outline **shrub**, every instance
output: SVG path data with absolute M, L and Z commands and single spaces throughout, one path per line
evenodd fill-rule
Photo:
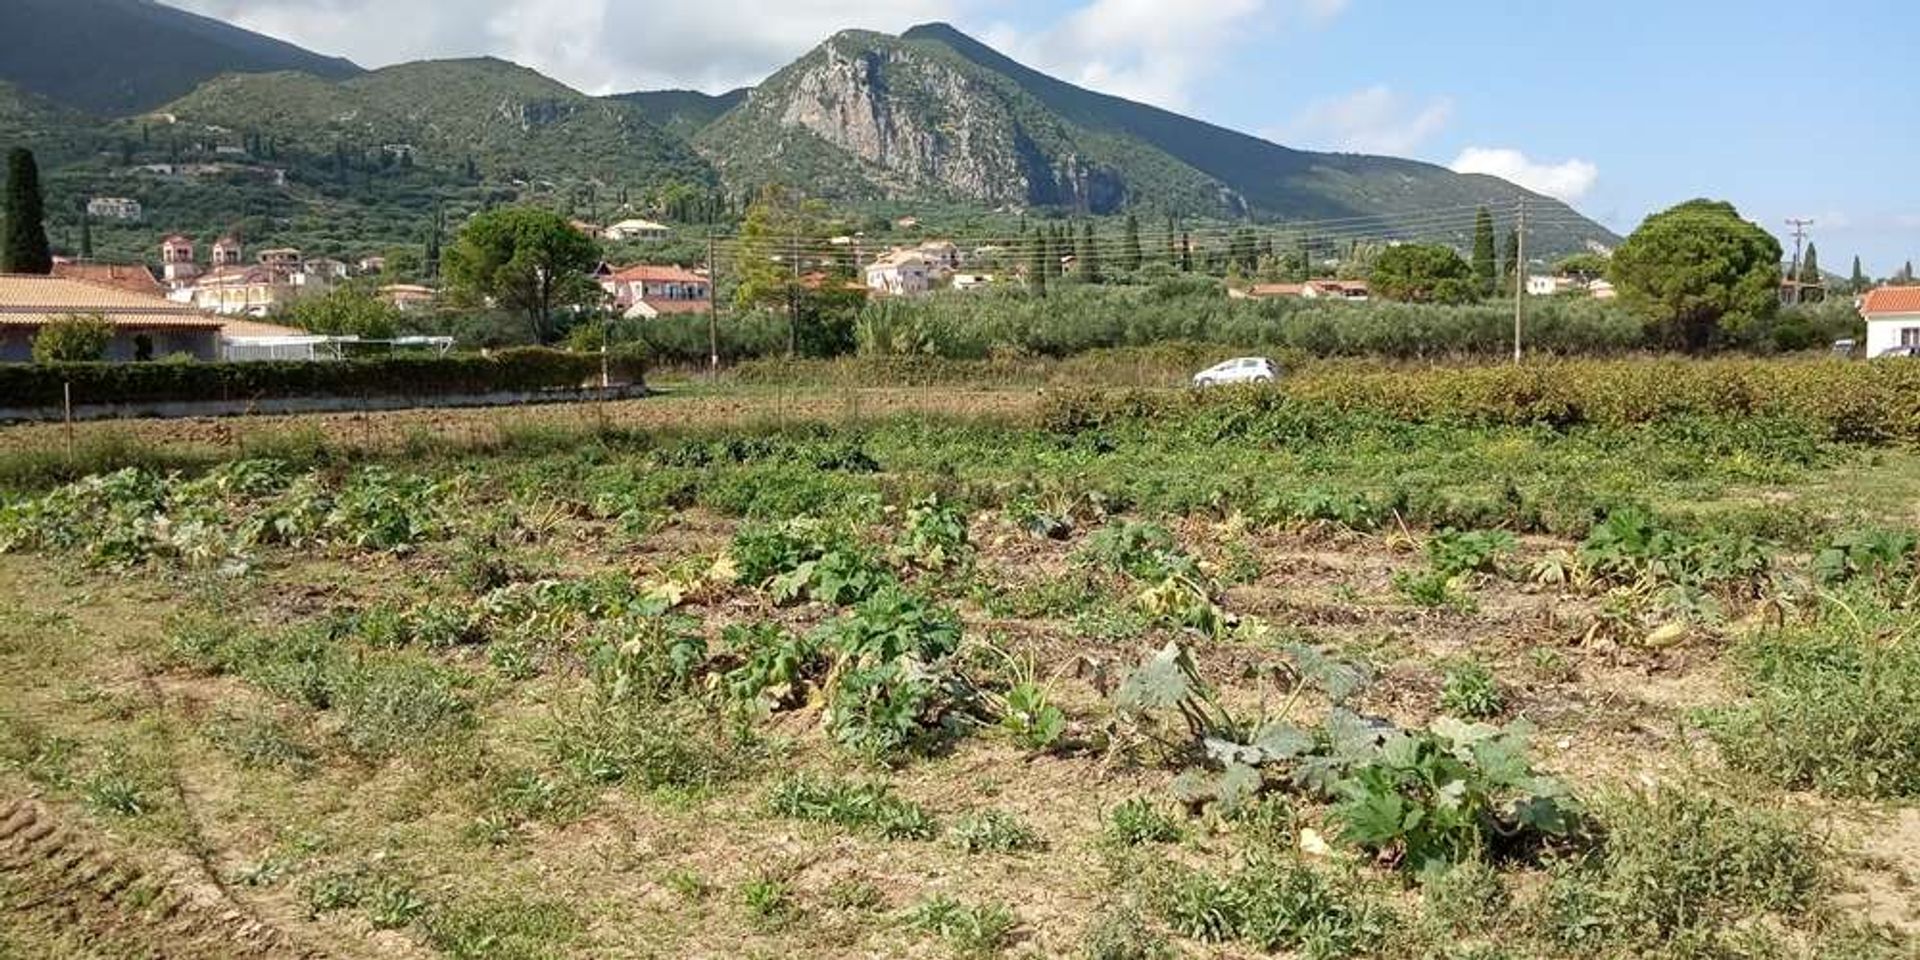
M 324 362 L 284 362 L 125 364 L 60 362 L 31 365 L 0 365 L 0 394 L 11 406 L 59 408 L 65 384 L 72 384 L 74 403 L 130 404 L 151 402 L 238 401 L 297 398 L 425 397 L 505 391 L 528 392 L 575 388 L 599 382 L 602 358 L 597 354 L 575 354 L 542 349 L 515 349 L 487 355 L 459 354 L 444 357 L 404 356 Z M 644 374 L 640 362 L 628 354 L 613 357 L 615 375 L 638 383 Z
M 32 355 L 35 362 L 41 364 L 88 362 L 101 360 L 115 333 L 115 326 L 101 315 L 69 315 L 55 318 L 40 328 L 33 339 Z
M 1485 720 L 1499 715 L 1505 708 L 1505 696 L 1490 669 L 1476 661 L 1468 661 L 1456 665 L 1447 671 L 1442 688 L 1440 703 L 1442 710 L 1451 715 L 1471 720 Z
M 1017 916 L 1005 906 L 997 903 L 966 904 L 944 894 L 940 894 L 919 903 L 909 915 L 908 926 L 944 938 L 955 952 L 966 957 L 993 956 L 1010 943 L 1019 923 Z
M 1136 797 L 1120 803 L 1108 813 L 1105 837 L 1124 846 L 1137 846 L 1150 843 L 1173 843 L 1181 839 L 1184 834 L 1180 822 L 1145 798 Z
M 1001 811 L 987 811 L 964 817 L 955 823 L 950 832 L 950 836 L 956 845 L 966 853 L 998 852 L 1013 853 L 1044 849 L 1045 843 L 1033 829 L 1012 815 Z

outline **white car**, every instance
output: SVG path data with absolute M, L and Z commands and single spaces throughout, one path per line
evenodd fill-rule
M 1229 360 L 1200 372 L 1193 377 L 1193 385 L 1203 388 L 1219 385 L 1254 383 L 1258 384 L 1271 383 L 1279 377 L 1280 369 L 1272 359 L 1261 357 L 1248 357 Z

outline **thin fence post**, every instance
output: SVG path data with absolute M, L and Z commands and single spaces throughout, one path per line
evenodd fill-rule
M 63 411 L 67 458 L 70 463 L 75 460 L 75 434 L 74 429 L 71 381 L 64 381 L 63 386 Z

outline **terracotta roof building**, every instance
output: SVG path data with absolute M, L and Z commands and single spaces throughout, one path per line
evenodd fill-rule
M 0 362 L 31 362 L 32 344 L 40 329 L 58 319 L 80 315 L 98 315 L 112 323 L 116 330 L 104 359 L 121 361 L 153 359 L 183 353 L 205 361 L 218 358 L 223 322 L 187 306 L 158 297 L 123 289 L 57 277 L 0 275 Z
M 51 275 L 56 278 L 78 281 L 113 287 L 131 292 L 157 297 L 164 297 L 166 289 L 146 266 L 73 261 L 56 257 Z
M 643 264 L 624 268 L 602 278 L 600 284 L 612 298 L 615 306 L 628 317 L 651 319 L 662 315 L 700 313 L 710 310 L 711 283 L 708 277 L 677 266 Z
M 1873 357 L 1920 354 L 1920 286 L 1882 287 L 1869 292 L 1861 301 L 1860 311 L 1867 324 L 1867 356 Z

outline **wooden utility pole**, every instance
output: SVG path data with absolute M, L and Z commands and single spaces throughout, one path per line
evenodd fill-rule
M 717 377 L 718 365 L 717 316 L 717 290 L 718 276 L 714 237 L 710 227 L 708 234 L 707 243 L 709 322 L 710 374 Z
M 1519 365 L 1523 360 L 1523 344 L 1524 310 L 1528 277 L 1526 253 L 1526 204 L 1523 196 L 1518 203 L 1516 226 L 1515 262 L 1514 266 L 1515 280 L 1514 348 L 1513 359 Z
M 1811 219 L 1789 218 L 1786 222 L 1794 228 L 1795 249 L 1790 272 L 1786 279 L 1786 289 L 1792 291 L 1792 302 L 1798 304 L 1802 299 L 1802 289 L 1800 285 L 1800 279 L 1803 263 L 1804 245 L 1808 236 L 1806 227 L 1814 225 L 1815 221 Z
M 799 306 L 800 286 L 799 240 L 797 234 L 790 235 L 791 278 L 788 291 L 789 323 L 789 340 L 786 359 L 792 360 L 797 354 L 797 326 Z

